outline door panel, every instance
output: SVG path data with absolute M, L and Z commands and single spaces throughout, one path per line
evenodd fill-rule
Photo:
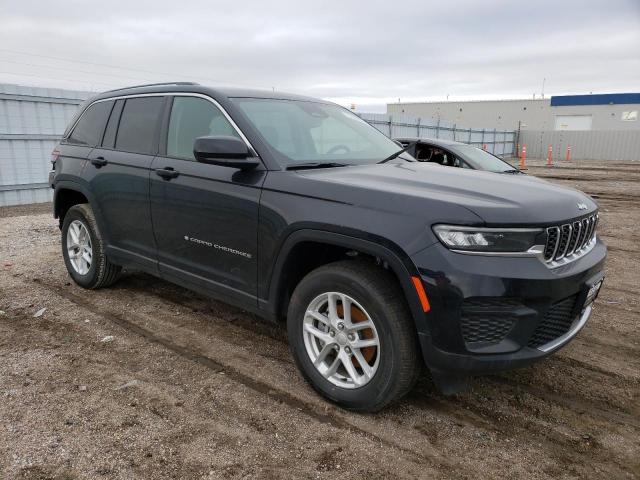
M 267 172 L 259 169 L 243 173 L 236 169 L 205 164 L 187 160 L 156 156 L 152 165 L 150 194 L 153 223 L 158 250 L 159 270 L 165 273 L 199 283 L 244 301 L 252 299 L 256 294 L 258 209 L 262 184 Z M 166 179 L 156 174 L 154 170 L 170 168 L 179 175 L 174 178 Z
M 79 176 L 81 176 L 91 150 L 97 145 L 99 145 L 106 125 L 111 113 L 114 103 L 113 101 L 100 101 L 89 106 L 82 113 L 70 132 L 67 138 L 62 141 L 58 149 L 60 152 L 57 163 L 59 167 L 60 175 L 57 180 L 64 180 L 68 178 L 74 180 Z
M 184 94 L 173 96 L 165 115 L 160 143 L 160 155 L 153 160 L 150 187 L 150 200 L 160 273 L 174 280 L 183 280 L 224 298 L 256 305 L 258 211 L 261 189 L 267 172 L 262 167 L 246 172 L 232 168 L 196 162 L 192 151 L 195 139 L 202 136 L 221 135 L 240 136 L 236 128 L 214 102 L 208 99 Z
M 153 270 L 157 267 L 156 252 L 149 202 L 149 180 L 151 163 L 158 149 L 158 136 L 166 99 L 163 95 L 149 97 L 134 97 L 117 100 L 107 123 L 101 147 L 96 148 L 89 154 L 89 161 L 85 169 L 85 175 L 94 194 L 105 229 L 104 234 L 107 246 L 107 253 Z
M 149 203 L 149 171 L 154 156 L 97 148 L 91 152 L 84 172 L 100 209 L 100 214 L 107 229 L 105 233 L 107 246 L 117 255 L 124 256 L 133 261 L 150 266 L 155 265 L 155 248 Z M 90 162 L 100 160 L 107 162 L 104 166 L 97 166 Z

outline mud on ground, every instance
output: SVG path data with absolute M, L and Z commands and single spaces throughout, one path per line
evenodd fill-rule
M 129 272 L 113 288 L 86 292 L 70 282 L 61 259 L 58 228 L 45 205 L 4 209 L 0 217 L 0 478 L 31 479 L 128 478 L 370 478 L 638 478 L 640 474 L 640 287 L 640 169 L 638 164 L 604 163 L 571 163 L 547 169 L 534 163 L 528 172 L 596 195 L 601 205 L 600 234 L 609 247 L 605 284 L 590 322 L 571 344 L 547 360 L 523 370 L 473 379 L 470 391 L 450 398 L 438 394 L 426 375 L 407 398 L 375 415 L 347 413 L 323 401 L 303 382 L 291 360 L 283 328 L 262 322 L 249 314 L 141 273 Z

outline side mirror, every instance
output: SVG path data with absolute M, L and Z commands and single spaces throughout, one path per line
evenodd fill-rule
M 195 138 L 194 147 L 194 155 L 197 161 L 199 162 L 246 170 L 254 168 L 260 164 L 258 158 L 251 158 L 249 148 L 242 139 L 232 136 L 207 136 Z

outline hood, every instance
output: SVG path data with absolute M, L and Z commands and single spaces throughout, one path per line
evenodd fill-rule
M 388 209 L 398 197 L 409 197 L 420 202 L 411 202 L 412 208 L 437 208 L 441 204 L 455 205 L 473 212 L 488 225 L 517 225 L 542 226 L 555 224 L 587 214 L 597 209 L 597 204 L 585 194 L 577 190 L 542 181 L 523 175 L 511 175 L 447 167 L 419 162 L 401 162 L 299 171 L 298 174 L 312 180 L 344 186 L 349 192 L 378 192 L 375 196 L 352 195 L 344 200 L 352 202 L 360 200 L 367 203 L 373 198 L 375 203 L 383 202 Z

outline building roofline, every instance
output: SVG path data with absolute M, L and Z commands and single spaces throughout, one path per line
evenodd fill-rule
M 414 102 L 397 102 L 387 103 L 387 106 L 396 105 L 404 105 L 447 104 L 509 102 L 549 102 L 551 106 L 569 106 L 592 105 L 621 104 L 635 104 L 640 103 L 640 93 L 604 93 L 602 94 L 557 95 L 555 95 L 545 98 L 530 98 L 467 100 L 422 101 Z
M 471 103 L 503 102 L 549 102 L 551 98 L 547 97 L 548 98 L 533 99 L 529 98 L 515 99 L 496 99 L 474 100 L 461 100 L 429 101 L 407 102 L 397 102 L 387 103 L 387 106 L 394 105 L 411 105 L 434 104 L 448 104 Z

